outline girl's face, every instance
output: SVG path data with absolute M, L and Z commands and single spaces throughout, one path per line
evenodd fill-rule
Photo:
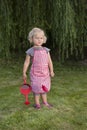
M 41 46 L 43 44 L 44 40 L 44 34 L 41 32 L 36 33 L 33 37 L 33 39 L 32 39 L 35 46 Z

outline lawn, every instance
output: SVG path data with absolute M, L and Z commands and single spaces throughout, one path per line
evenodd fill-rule
M 61 64 L 54 62 L 55 77 L 53 78 L 52 79 L 52 87 L 50 92 L 48 95 L 48 99 L 51 104 L 53 104 L 53 108 L 51 109 L 50 109 L 43 107 L 39 110 L 35 110 L 33 107 L 33 103 L 34 103 L 33 99 L 33 95 L 32 92 L 29 96 L 29 100 L 31 104 L 27 106 L 24 103 L 24 98 L 22 94 L 21 96 L 19 89 L 22 83 L 22 74 L 23 60 L 16 61 L 18 60 L 6 62 L 0 59 L 0 84 L 1 82 L 0 89 L 0 130 L 87 130 L 87 66 L 76 64 L 61 65 Z

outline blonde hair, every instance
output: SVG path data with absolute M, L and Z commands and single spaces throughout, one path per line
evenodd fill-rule
M 38 32 L 41 33 L 42 31 L 43 35 L 43 43 L 46 43 L 47 39 L 47 37 L 45 35 L 44 31 L 42 29 L 38 28 L 34 28 L 29 32 L 28 36 L 28 40 L 29 40 L 31 44 L 33 41 L 33 39 L 32 39 L 34 35 L 38 33 Z

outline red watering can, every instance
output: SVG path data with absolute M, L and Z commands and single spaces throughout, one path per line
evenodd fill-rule
M 22 93 L 25 97 L 25 102 L 23 102 L 27 105 L 30 104 L 30 103 L 28 99 L 28 95 L 31 91 L 31 86 L 25 82 L 27 81 L 25 80 L 24 79 L 24 83 L 20 88 L 21 95 Z

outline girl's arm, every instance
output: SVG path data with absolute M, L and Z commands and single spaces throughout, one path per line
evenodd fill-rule
M 26 57 L 23 68 L 23 79 L 26 79 L 27 77 L 26 73 L 30 63 L 30 56 L 28 55 L 26 55 Z
M 50 71 L 51 77 L 54 77 L 53 65 L 51 57 L 49 51 L 48 54 L 49 63 L 48 63 Z

